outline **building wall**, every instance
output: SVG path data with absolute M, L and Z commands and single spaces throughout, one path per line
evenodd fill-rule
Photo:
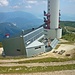
M 5 55 L 9 56 L 13 56 L 26 55 L 26 51 L 23 39 L 23 37 L 19 37 L 15 38 L 9 38 L 3 41 L 3 46 L 5 54 Z
M 45 38 L 49 38 L 52 39 L 56 38 L 56 34 L 57 36 L 56 31 L 57 30 L 52 29 L 48 30 L 49 29 L 44 29 L 44 32 Z
M 47 30 L 49 29 L 44 29 L 44 32 L 45 38 L 56 39 L 54 38 L 60 39 L 62 36 L 62 29 L 60 28 L 58 29 L 53 29 Z
M 59 42 L 59 40 L 55 38 L 50 44 L 51 47 L 54 48 L 56 47 Z
M 45 46 L 43 45 L 41 46 L 40 44 L 40 46 L 29 48 L 26 49 L 27 57 L 36 56 L 37 55 L 45 52 Z
M 58 29 L 57 30 L 57 38 L 61 38 L 62 36 L 62 29 L 60 28 Z

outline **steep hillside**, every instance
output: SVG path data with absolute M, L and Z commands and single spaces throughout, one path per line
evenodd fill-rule
M 61 21 L 60 24 L 62 26 L 66 26 L 75 27 L 75 21 Z
M 5 35 L 7 34 L 11 35 L 9 36 L 11 37 L 15 36 L 20 35 L 21 31 L 21 29 L 20 29 L 13 24 L 11 23 L 0 23 L 0 41 L 1 41 L 6 38 Z
M 63 35 L 65 35 L 67 33 L 65 29 L 65 27 L 69 27 L 71 31 L 72 30 L 75 31 L 74 29 L 75 27 L 75 21 L 61 21 L 60 24 L 61 28 L 62 26 L 63 31 Z
M 69 41 L 75 42 L 75 22 L 73 21 L 61 21 L 60 24 L 63 30 L 63 37 L 62 38 Z

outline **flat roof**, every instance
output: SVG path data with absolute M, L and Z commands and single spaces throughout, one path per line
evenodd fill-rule
M 36 31 L 41 30 L 39 29 L 43 29 L 43 27 L 39 27 L 39 28 L 34 29 L 36 30 L 27 30 L 25 33 L 24 37 L 30 35 L 30 34 L 35 32 Z

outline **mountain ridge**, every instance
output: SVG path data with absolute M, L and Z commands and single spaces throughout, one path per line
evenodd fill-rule
M 28 29 L 29 28 L 38 27 L 43 24 L 43 20 L 38 18 L 30 13 L 21 11 L 16 11 L 14 12 L 8 12 L 2 13 L 1 11 L 0 16 L 0 23 L 5 22 L 15 23 L 16 25 L 17 26 L 22 29 Z M 27 26 L 28 24 L 28 28 Z
M 5 35 L 8 34 L 10 35 L 10 37 L 16 36 L 20 35 L 20 34 L 22 30 L 17 27 L 13 24 L 11 23 L 6 22 L 4 23 L 0 23 L 0 41 L 1 41 L 6 38 Z

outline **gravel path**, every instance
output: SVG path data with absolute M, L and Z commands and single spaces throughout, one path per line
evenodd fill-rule
M 75 70 L 67 70 L 63 71 L 58 71 L 50 72 L 46 72 L 34 73 L 22 74 L 0 74 L 1 75 L 75 75 Z

